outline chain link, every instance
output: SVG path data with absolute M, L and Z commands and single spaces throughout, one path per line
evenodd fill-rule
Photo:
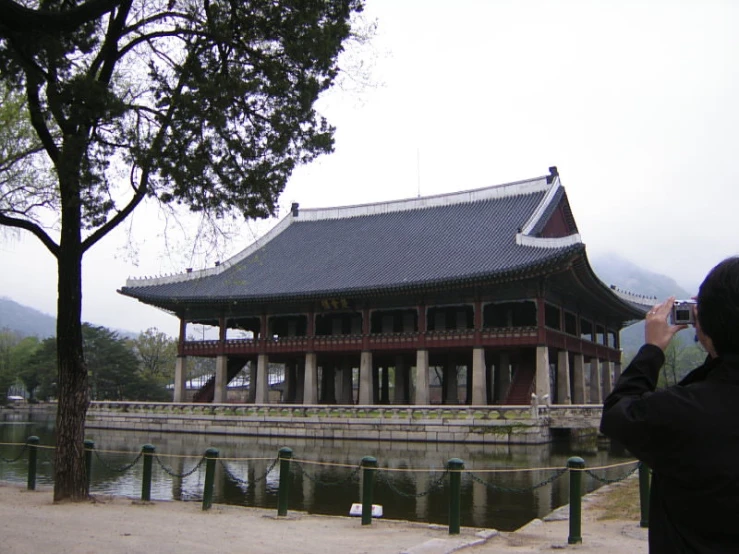
M 358 481 L 358 475 L 361 469 L 361 465 L 358 465 L 346 478 L 333 481 L 326 481 L 314 476 L 310 475 L 299 462 L 294 462 L 291 466 L 293 465 L 297 467 L 303 475 L 313 482 L 325 486 L 339 486 L 349 482 L 354 482 Z
M 184 479 L 195 473 L 202 465 L 206 459 L 206 456 L 201 457 L 197 464 L 190 470 L 186 472 L 178 473 L 166 466 L 164 464 L 159 457 L 155 455 L 154 458 L 161 469 L 166 473 L 172 477 Z
M 410 493 L 402 491 L 393 484 L 389 476 L 389 472 L 381 470 L 377 472 L 379 480 L 382 480 L 394 492 L 402 496 L 410 498 L 420 498 L 429 494 L 441 485 L 450 471 L 446 470 L 441 474 L 439 478 L 432 482 L 426 490 L 419 493 Z
M 595 480 L 604 484 L 611 484 L 622 481 L 627 478 L 633 474 L 640 468 L 641 462 L 631 470 L 627 473 L 622 476 L 612 479 L 600 477 L 590 470 L 584 470 L 584 472 L 590 476 Z
M 564 468 L 559 470 L 550 477 L 543 481 L 532 486 L 520 488 L 510 487 L 506 487 L 487 482 L 478 477 L 471 472 L 464 472 L 467 474 L 475 481 L 486 486 L 492 490 L 503 492 L 518 493 L 524 493 L 533 491 L 552 483 L 564 475 L 568 470 Z
M 219 459 L 219 462 L 224 470 L 227 476 L 234 481 L 239 484 L 245 485 L 249 485 L 249 479 L 242 479 L 233 474 L 229 469 L 225 463 L 225 462 Z M 264 473 L 264 474 L 259 477 L 254 479 L 251 483 L 257 483 L 265 479 L 274 468 L 279 460 L 279 458 L 275 458 L 271 463 Z
M 143 455 L 143 451 L 139 453 L 137 457 L 131 462 L 122 466 L 116 467 L 112 466 L 101 457 L 97 450 L 91 450 L 95 455 L 97 460 L 101 462 L 104 467 L 110 471 L 118 473 L 122 473 L 130 469 L 136 465 Z
M 23 455 L 27 449 L 28 447 L 28 443 L 25 443 L 22 448 L 18 456 L 14 458 L 10 459 L 7 459 L 3 457 L 0 457 L 0 461 L 7 463 L 13 463 L 19 460 Z

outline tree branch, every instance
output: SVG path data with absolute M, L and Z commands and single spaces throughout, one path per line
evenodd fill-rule
M 55 257 L 58 257 L 59 253 L 59 245 L 53 241 L 45 231 L 41 227 L 36 224 L 26 220 L 10 217 L 4 214 L 0 213 L 0 225 L 18 228 L 26 230 L 34 234 Z
M 12 33 L 23 33 L 30 32 L 54 35 L 76 30 L 85 23 L 95 20 L 117 7 L 121 0 L 90 0 L 78 6 L 61 11 L 39 10 L 28 8 L 17 2 L 10 0 L 0 0 L 0 11 L 3 15 L 0 25 L 0 36 L 5 37 Z
M 46 124 L 39 98 L 38 89 L 32 85 L 30 81 L 26 82 L 26 93 L 28 101 L 31 122 L 45 150 L 55 165 L 58 163 L 60 152 Z

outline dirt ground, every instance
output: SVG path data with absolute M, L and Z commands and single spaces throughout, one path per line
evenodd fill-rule
M 171 502 L 142 503 L 121 497 L 97 497 L 91 502 L 53 504 L 51 490 L 27 491 L 18 485 L 0 484 L 0 552 L 10 554 L 35 552 L 74 553 L 146 553 L 150 554 L 185 553 L 271 553 L 275 552 L 345 554 L 373 553 L 443 554 L 462 550 L 471 554 L 499 552 L 523 554 L 563 549 L 586 553 L 621 553 L 638 554 L 647 552 L 646 530 L 639 528 L 636 520 L 612 519 L 602 520 L 609 495 L 614 495 L 614 487 L 605 487 L 585 497 L 583 506 L 582 545 L 567 546 L 568 526 L 566 508 L 556 511 L 544 521 L 535 520 L 514 533 L 498 533 L 493 530 L 463 528 L 459 536 L 449 537 L 447 527 L 378 519 L 368 526 L 362 526 L 359 518 L 318 516 L 293 511 L 286 517 L 278 518 L 273 511 L 215 504 L 210 511 L 203 512 L 199 503 Z

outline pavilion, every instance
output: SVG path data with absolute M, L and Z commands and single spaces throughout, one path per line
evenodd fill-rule
M 176 315 L 181 321 L 174 401 L 185 401 L 186 356 L 215 357 L 216 374 L 199 399 L 226 402 L 227 383 L 251 362 L 251 402 L 269 403 L 268 363 L 284 363 L 285 379 L 281 402 L 309 404 L 430 404 L 430 369 L 441 375 L 441 403 L 528 405 L 535 394 L 539 402 L 566 404 L 600 403 L 620 373 L 619 331 L 624 325 L 644 317 L 650 300 L 623 292 L 601 282 L 592 270 L 556 166 L 545 176 L 496 186 L 448 194 L 372 204 L 321 209 L 300 209 L 298 203 L 272 230 L 232 258 L 207 269 L 158 278 L 130 279 L 119 292 Z M 218 326 L 219 340 L 190 340 L 185 333 L 188 323 Z M 246 331 L 236 339 L 234 330 Z

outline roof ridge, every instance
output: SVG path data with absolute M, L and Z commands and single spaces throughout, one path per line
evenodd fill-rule
M 534 178 L 479 188 L 427 196 L 336 207 L 300 209 L 297 221 L 315 221 L 329 219 L 340 219 L 375 215 L 469 203 L 491 199 L 505 198 L 547 191 L 553 186 L 547 182 L 547 175 Z

